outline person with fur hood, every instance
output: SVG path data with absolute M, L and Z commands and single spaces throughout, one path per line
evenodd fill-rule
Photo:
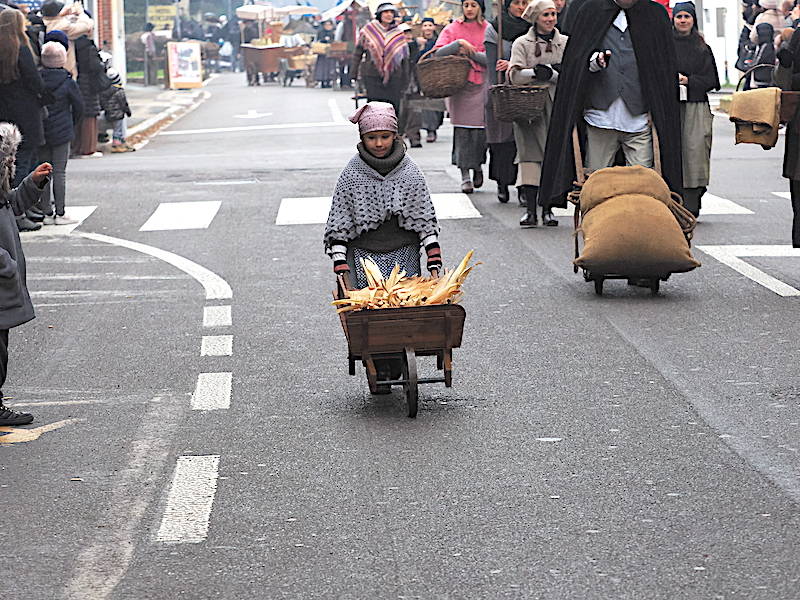
M 9 330 L 34 319 L 34 309 L 26 286 L 26 263 L 16 223 L 16 216 L 21 215 L 35 203 L 39 201 L 41 195 L 50 178 L 52 167 L 49 163 L 42 163 L 21 181 L 18 187 L 12 188 L 15 171 L 15 159 L 22 137 L 17 127 L 12 123 L 0 122 L 0 389 L 6 381 L 8 362 Z M 3 404 L 3 394 L 0 390 L 0 426 L 23 425 L 33 421 L 33 415 L 10 409 Z

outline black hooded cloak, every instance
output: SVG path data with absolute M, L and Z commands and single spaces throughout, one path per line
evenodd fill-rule
M 593 74 L 589 72 L 589 59 L 595 51 L 603 50 L 600 45 L 621 8 L 612 0 L 584 0 L 571 23 L 571 35 L 564 54 L 549 130 L 542 172 L 539 196 L 544 204 L 566 207 L 566 195 L 575 180 L 575 169 L 572 145 L 572 131 L 577 122 L 582 121 L 588 98 L 589 85 Z M 671 190 L 681 193 L 682 189 L 681 135 L 677 65 L 671 22 L 664 7 L 648 0 L 640 0 L 632 7 L 625 10 L 638 67 L 642 92 L 660 139 L 663 177 Z

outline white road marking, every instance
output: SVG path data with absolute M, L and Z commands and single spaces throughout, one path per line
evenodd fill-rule
M 153 231 L 199 229 L 207 229 L 220 209 L 221 201 L 193 201 L 191 202 L 170 202 L 160 203 L 148 220 L 140 227 L 139 231 Z
M 261 118 L 274 115 L 272 112 L 261 113 L 254 109 L 249 109 L 247 113 L 245 114 L 234 115 L 234 118 L 245 119 L 254 119 Z
M 709 193 L 705 193 L 701 201 L 702 207 L 700 212 L 701 216 L 712 215 L 752 215 L 754 212 L 730 200 Z
M 696 246 L 696 248 L 718 260 L 736 271 L 777 294 L 784 297 L 800 296 L 799 290 L 768 274 L 741 259 L 741 257 L 785 257 L 800 258 L 800 250 L 787 245 L 727 245 L 707 246 Z
M 36 402 L 38 401 L 18 403 L 14 402 L 8 403 L 11 407 L 27 407 L 50 406 L 66 406 L 81 405 L 105 403 L 107 401 L 97 399 L 99 400 L 83 400 L 61 401 L 46 401 Z
M 789 192 L 772 192 L 773 195 L 780 197 L 784 199 L 791 200 L 791 193 Z
M 195 390 L 191 400 L 191 406 L 192 410 L 216 410 L 227 409 L 230 407 L 232 383 L 232 372 L 219 372 L 217 373 L 199 373 Z
M 226 327 L 231 326 L 232 322 L 231 306 L 204 306 L 203 325 L 205 327 Z
M 754 212 L 730 200 L 708 193 L 703 196 L 702 203 L 701 216 L 716 215 L 747 215 L 754 214 Z M 574 212 L 574 205 L 570 203 L 566 209 L 558 208 L 553 208 L 553 214 L 556 216 L 573 216 Z
M 31 238 L 63 235 L 67 235 L 71 233 L 78 227 L 96 210 L 97 206 L 67 206 L 65 213 L 67 216 L 78 221 L 77 223 L 69 225 L 46 225 L 37 231 L 23 233 L 24 239 Z
M 284 198 L 281 202 L 276 220 L 276 225 L 320 224 L 324 224 L 330 211 L 331 197 L 310 197 L 308 198 Z M 481 214 L 474 206 L 466 194 L 457 193 L 431 194 L 438 219 L 452 219 L 481 218 Z
M 216 335 L 214 336 L 203 336 L 201 342 L 201 356 L 231 356 L 232 354 L 233 335 Z
M 328 105 L 331 113 L 333 122 L 336 123 L 348 123 L 348 120 L 344 117 L 338 104 L 336 98 L 330 98 L 328 101 Z
M 203 186 L 216 186 L 239 185 L 246 185 L 259 183 L 259 179 L 251 178 L 253 179 L 231 180 L 224 180 L 202 181 L 198 181 L 194 182 L 194 185 Z
M 297 129 L 315 129 L 325 127 L 341 127 L 351 124 L 346 121 L 344 122 L 320 122 L 298 123 L 273 124 L 265 125 L 242 126 L 215 128 L 169 131 L 161 132 L 159 136 L 195 135 L 198 134 L 211 134 L 250 131 L 280 130 Z
M 95 233 L 75 232 L 78 236 L 93 240 L 127 248 L 156 258 L 168 263 L 186 273 L 195 279 L 204 287 L 207 300 L 216 300 L 231 299 L 233 294 L 230 285 L 220 276 L 206 268 L 190 260 L 178 255 L 149 245 Z
M 178 458 L 164 513 L 156 537 L 157 541 L 174 544 L 183 543 L 199 543 L 204 541 L 208 535 L 209 522 L 217 487 L 219 463 L 220 455 L 207 455 L 205 456 L 182 456 Z

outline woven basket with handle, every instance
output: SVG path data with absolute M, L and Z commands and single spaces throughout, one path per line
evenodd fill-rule
M 472 67 L 469 59 L 462 56 L 452 55 L 441 57 L 429 57 L 433 49 L 423 56 L 417 65 L 418 80 L 422 94 L 429 98 L 444 98 L 456 94 L 466 86 L 469 74 Z
M 497 120 L 506 122 L 521 121 L 537 121 L 543 117 L 547 94 L 549 93 L 549 86 L 536 84 L 530 85 L 515 85 L 507 83 L 501 83 L 491 87 L 489 91 L 494 115 Z

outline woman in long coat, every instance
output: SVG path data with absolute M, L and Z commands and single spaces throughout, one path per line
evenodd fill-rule
M 789 179 L 790 187 L 791 203 L 793 211 L 792 244 L 794 248 L 800 248 L 800 107 L 788 124 L 785 139 L 785 153 L 783 165 L 783 177 Z M 786 91 L 800 91 L 800 28 L 793 33 L 787 48 L 782 48 L 778 53 L 778 63 L 775 79 L 782 89 Z
M 528 32 L 513 43 L 509 74 L 513 84 L 546 84 L 549 88 L 542 117 L 535 121 L 520 121 L 513 123 L 517 148 L 518 177 L 517 186 L 528 209 L 519 222 L 521 227 L 534 227 L 538 224 L 537 205 L 542 165 L 560 66 L 568 38 L 560 33 L 556 27 L 557 13 L 553 0 L 534 0 L 524 12 L 523 18 L 532 24 Z M 549 226 L 559 225 L 546 202 L 542 202 L 542 224 Z
M 339 66 L 337 59 L 320 54 L 317 57 L 314 70 L 314 80 L 319 81 L 322 88 L 327 88 L 332 87 L 332 83 L 336 78 L 338 74 Z M 320 43 L 329 44 L 334 41 L 335 33 L 332 21 L 325 21 L 317 34 L 316 41 Z
M 97 119 L 101 111 L 99 96 L 100 92 L 110 86 L 110 81 L 105 75 L 105 67 L 100 59 L 98 50 L 93 41 L 87 36 L 82 36 L 74 41 L 78 74 L 77 81 L 82 97 L 84 108 L 83 118 L 79 124 L 73 144 L 74 149 L 72 154 L 90 156 L 96 153 L 97 147 L 97 136 L 98 132 Z
M 0 10 L 0 121 L 10 122 L 17 126 L 23 137 L 23 141 L 16 153 L 16 176 L 11 186 L 16 186 L 32 171 L 38 148 L 44 143 L 44 132 L 42 116 L 42 106 L 53 97 L 47 91 L 36 67 L 26 34 L 24 17 L 20 11 L 13 9 Z
M 530 0 L 504 0 L 502 15 L 486 28 L 484 41 L 487 59 L 487 77 L 489 86 L 497 84 L 500 74 L 508 71 L 513 42 L 528 31 L 530 24 L 521 17 L 528 5 Z M 494 117 L 491 99 L 488 95 L 485 111 L 487 144 L 489 149 L 489 178 L 497 182 L 497 191 L 498 199 L 502 204 L 509 201 L 509 187 L 515 185 L 517 180 L 516 151 L 513 127 L 511 123 L 499 121 Z M 499 33 L 502 32 L 502 51 L 500 51 Z
M 463 17 L 452 22 L 442 31 L 436 43 L 436 56 L 445 56 L 455 54 L 461 54 L 470 57 L 472 66 L 466 86 L 456 94 L 446 99 L 446 106 L 454 129 L 452 159 L 452 164 L 459 168 L 462 180 L 461 191 L 468 194 L 481 187 L 484 181 L 482 167 L 486 159 L 485 108 L 486 82 L 486 59 L 484 42 L 485 32 L 488 24 L 484 18 L 484 0 L 462 0 Z
M 678 70 L 678 78 L 681 91 L 681 109 L 684 205 L 695 217 L 699 216 L 701 200 L 709 182 L 713 116 L 709 105 L 707 92 L 720 87 L 716 64 L 711 48 L 706 44 L 697 29 L 695 7 L 694 2 L 680 2 L 673 7 L 673 22 Z
M 362 28 L 355 49 L 350 74 L 351 79 L 355 80 L 360 75 L 366 89 L 368 101 L 381 101 L 391 103 L 396 113 L 400 114 L 400 101 L 408 83 L 409 60 L 409 51 L 406 37 L 394 22 L 398 13 L 396 7 L 390 3 L 381 3 L 376 10 L 375 18 Z

